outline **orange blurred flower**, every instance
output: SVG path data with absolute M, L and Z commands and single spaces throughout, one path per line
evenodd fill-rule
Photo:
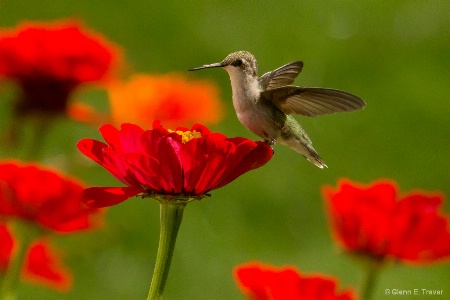
M 154 120 L 159 120 L 168 127 L 186 126 L 190 126 L 194 123 L 216 123 L 222 118 L 222 107 L 219 99 L 217 86 L 211 82 L 205 81 L 189 81 L 183 76 L 177 74 L 157 75 L 139 74 L 134 76 L 126 83 L 116 82 L 110 86 L 109 91 L 112 123 L 118 125 L 124 123 L 131 123 L 136 124 L 144 128 L 151 128 Z
M 89 124 L 94 126 L 98 126 L 100 124 L 104 124 L 109 122 L 108 116 L 98 112 L 95 108 L 90 105 L 86 103 L 76 101 L 78 102 L 73 102 L 68 105 L 66 112 L 67 116 L 71 119 L 79 122 Z

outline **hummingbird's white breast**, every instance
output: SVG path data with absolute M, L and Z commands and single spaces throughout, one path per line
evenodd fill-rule
M 230 77 L 232 89 L 232 98 L 234 107 L 239 121 L 247 128 L 255 134 L 266 140 L 272 140 L 276 139 L 277 134 L 270 128 L 268 111 L 263 109 L 262 104 L 259 102 L 261 93 L 259 84 L 256 76 L 251 76 L 240 69 L 230 66 L 224 68 L 228 73 Z
M 259 85 L 257 79 L 249 76 L 241 70 L 231 66 L 228 66 L 224 68 L 228 73 L 230 77 L 232 89 L 233 99 L 233 104 L 237 112 L 241 110 L 241 109 L 245 109 L 249 106 L 253 105 L 258 100 L 260 93 Z

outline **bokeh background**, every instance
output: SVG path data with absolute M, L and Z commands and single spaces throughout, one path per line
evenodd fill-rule
M 308 132 L 317 150 L 329 167 L 322 171 L 285 146 L 277 145 L 273 159 L 264 167 L 245 175 L 226 187 L 213 192 L 213 197 L 188 205 L 179 234 L 164 299 L 242 299 L 232 276 L 233 266 L 253 260 L 279 265 L 292 264 L 305 273 L 322 273 L 339 278 L 341 287 L 358 287 L 362 280 L 362 271 L 353 261 L 341 254 L 330 237 L 320 191 L 323 185 L 335 185 L 341 177 L 365 183 L 384 177 L 395 180 L 403 191 L 418 189 L 443 192 L 448 198 L 450 194 L 450 1 L 444 1 L 148 1 L 59 1 L 1 0 L 0 5 L 0 27 L 14 27 L 24 20 L 54 20 L 64 18 L 75 18 L 83 21 L 85 26 L 103 34 L 123 47 L 129 70 L 158 74 L 180 72 L 191 78 L 207 78 L 219 84 L 225 119 L 209 128 L 231 136 L 256 137 L 240 125 L 232 108 L 229 77 L 223 70 L 207 70 L 190 74 L 186 70 L 203 64 L 221 61 L 229 52 L 247 49 L 257 57 L 261 74 L 294 60 L 304 60 L 304 68 L 297 81 L 297 85 L 332 87 L 352 92 L 367 101 L 367 108 L 360 112 L 311 119 L 304 117 L 297 118 Z M 90 233 L 57 237 L 53 241 L 63 254 L 65 262 L 74 273 L 74 288 L 64 295 L 39 286 L 21 284 L 20 299 L 145 299 L 153 270 L 159 234 L 159 207 L 157 201 L 136 198 L 108 209 L 104 228 Z M 61 118 L 42 142 L 46 145 L 39 159 L 43 163 L 79 177 L 89 185 L 119 185 L 101 166 L 88 162 L 76 149 L 76 142 L 84 137 L 100 138 L 96 128 Z M 448 263 L 429 266 L 390 266 L 382 274 L 375 293 L 375 299 L 396 298 L 383 295 L 385 289 L 444 289 L 444 299 L 450 292 Z M 0 124 L 3 128 L 11 116 L 10 108 L 15 88 L 3 83 L 0 87 Z M 82 90 L 75 97 L 101 107 L 106 105 L 106 94 L 100 91 Z M 21 152 L 1 149 L 1 158 L 20 157 Z M 443 210 L 449 212 L 448 200 Z

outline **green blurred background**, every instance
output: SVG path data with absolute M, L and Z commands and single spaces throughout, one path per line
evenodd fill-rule
M 264 167 L 245 175 L 229 185 L 212 193 L 213 197 L 188 205 L 179 235 L 164 299 L 242 299 L 232 276 L 233 266 L 255 259 L 278 266 L 290 264 L 307 273 L 325 273 L 339 278 L 341 287 L 360 286 L 363 272 L 352 261 L 341 254 L 330 237 L 320 191 L 323 185 L 335 185 L 341 177 L 365 183 L 381 178 L 395 179 L 402 191 L 417 189 L 440 191 L 449 197 L 450 141 L 450 2 L 446 1 L 105 1 L 49 1 L 1 0 L 0 5 L 0 27 L 14 27 L 23 20 L 50 20 L 73 17 L 83 20 L 86 27 L 102 33 L 125 49 L 125 55 L 133 72 L 163 73 L 178 71 L 192 78 L 208 78 L 219 83 L 226 113 L 224 121 L 210 128 L 230 136 L 256 137 L 240 125 L 233 111 L 229 78 L 222 69 L 190 73 L 185 70 L 204 64 L 221 61 L 229 52 L 247 49 L 257 57 L 261 74 L 294 60 L 303 60 L 305 65 L 295 84 L 336 88 L 355 93 L 367 102 L 366 110 L 357 113 L 334 115 L 311 119 L 301 117 L 297 118 L 308 132 L 317 150 L 330 168 L 321 170 L 284 146 L 276 146 L 274 158 Z M 159 207 L 157 201 L 136 198 L 108 209 L 105 228 L 90 233 L 55 237 L 54 242 L 74 274 L 74 288 L 70 293 L 62 294 L 37 286 L 21 284 L 20 299 L 146 299 L 156 254 L 159 230 Z M 67 120 L 60 120 L 44 141 L 46 149 L 40 161 L 81 178 L 89 185 L 120 185 L 105 170 L 85 159 L 76 149 L 76 142 L 84 137 L 99 138 L 97 129 Z M 444 289 L 444 298 L 450 294 L 450 269 L 444 263 L 425 267 L 391 266 L 382 273 L 374 299 L 393 299 L 397 296 L 384 296 L 384 289 Z M 9 86 L 1 85 L 1 128 L 9 118 L 13 91 Z M 75 95 L 98 106 L 106 102 L 106 94 L 99 92 L 87 92 Z M 17 157 L 21 154 L 1 150 L 2 158 Z M 448 202 L 443 210 L 449 211 Z

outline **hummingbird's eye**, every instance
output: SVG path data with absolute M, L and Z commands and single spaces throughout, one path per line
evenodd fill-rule
M 235 61 L 232 65 L 236 67 L 238 67 L 242 65 L 243 61 L 240 59 L 239 59 Z

